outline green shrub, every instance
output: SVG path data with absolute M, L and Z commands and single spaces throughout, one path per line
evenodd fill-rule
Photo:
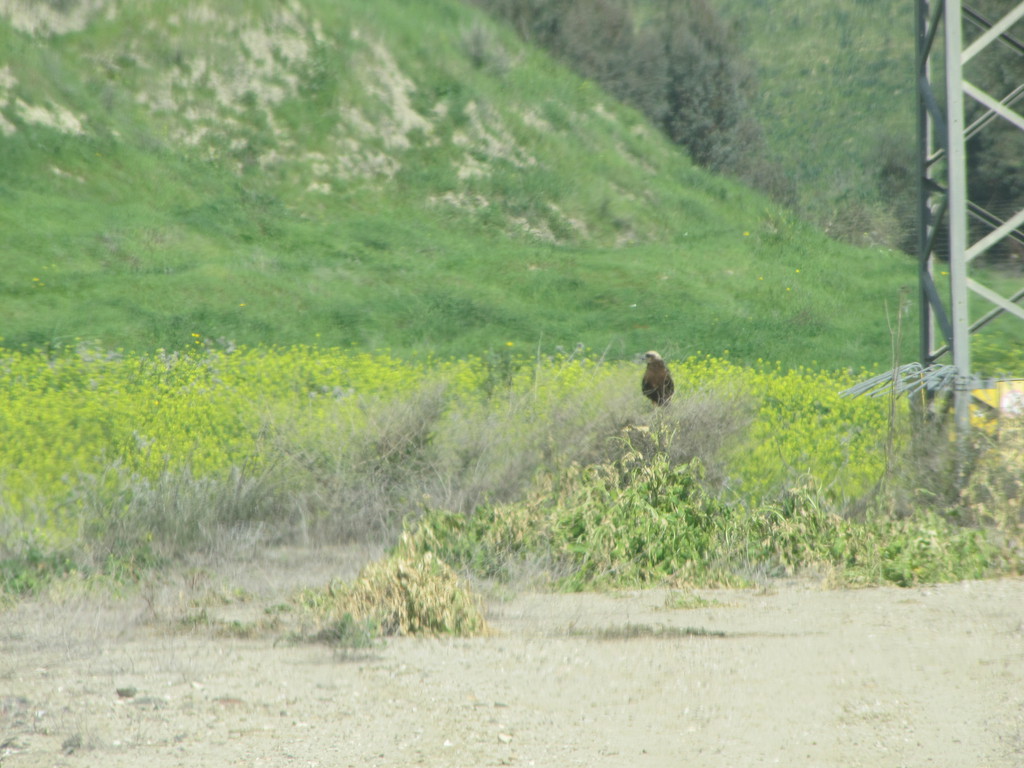
M 630 587 L 669 583 L 740 583 L 729 562 L 738 554 L 726 545 L 736 525 L 736 513 L 706 492 L 702 485 L 703 470 L 699 460 L 673 465 L 665 454 L 658 454 L 648 461 L 639 452 L 627 452 L 619 463 L 570 467 L 527 502 L 483 508 L 468 518 L 438 511 L 424 517 L 410 534 L 410 544 L 420 551 L 431 552 L 460 568 L 486 578 L 509 579 L 517 562 L 532 560 L 546 566 L 551 580 L 559 589 L 576 590 L 603 586 Z
M 904 587 L 920 583 L 978 578 L 1004 570 L 1019 570 L 1021 562 L 1011 565 L 1012 549 L 1000 545 L 983 529 L 958 526 L 935 512 L 921 511 L 902 518 L 874 512 L 859 520 L 846 517 L 811 481 L 785 494 L 782 500 L 753 506 L 724 502 L 704 489 L 700 464 L 673 465 L 663 453 L 649 460 L 630 453 L 620 463 L 571 468 L 528 502 L 478 510 L 471 518 L 439 512 L 424 517 L 408 539 L 417 551 L 429 552 L 482 578 L 511 579 L 517 562 L 533 558 L 550 565 L 550 583 L 560 589 L 627 588 L 657 584 L 707 586 L 740 585 L 765 576 L 818 572 L 839 584 L 894 583 Z
M 809 483 L 789 494 L 783 502 L 764 506 L 755 517 L 754 539 L 759 545 L 761 559 L 778 564 L 786 574 L 795 574 L 805 570 L 828 571 L 840 583 L 872 584 L 887 582 L 906 587 L 920 583 L 951 581 L 983 577 L 1000 568 L 999 549 L 981 529 L 959 526 L 931 511 L 916 511 L 905 517 L 896 517 L 880 512 L 870 512 L 861 520 L 845 517 Z
M 36 546 L 29 546 L 22 552 L 12 553 L 0 560 L 0 595 L 5 594 L 23 596 L 38 593 L 54 579 L 73 573 L 78 569 L 73 557 L 67 553 L 56 551 L 44 551 Z

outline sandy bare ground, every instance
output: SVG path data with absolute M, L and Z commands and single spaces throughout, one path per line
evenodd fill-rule
M 323 645 L 289 643 L 271 631 L 254 639 L 220 638 L 208 629 L 173 630 L 172 611 L 204 590 L 194 573 L 160 593 L 114 603 L 92 599 L 34 602 L 0 614 L 0 764 L 7 768 L 35 766 L 619 766 L 933 766 L 974 768 L 1024 765 L 1024 579 L 975 582 L 921 588 L 827 591 L 810 582 L 786 582 L 751 591 L 698 591 L 708 604 L 688 609 L 666 607 L 666 592 L 566 595 L 526 594 L 487 603 L 494 636 L 478 639 L 396 639 L 361 655 L 343 655 Z M 353 567 L 321 558 L 314 573 L 294 553 L 271 566 L 249 565 L 245 577 L 269 587 L 240 607 L 256 615 L 296 582 L 320 585 L 328 573 Z

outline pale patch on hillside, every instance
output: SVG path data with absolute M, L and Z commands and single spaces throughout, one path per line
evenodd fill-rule
M 534 222 L 525 217 L 510 217 L 509 221 L 512 226 L 512 230 L 541 242 L 548 243 L 557 243 L 558 239 L 547 223 L 542 221 L 538 222 Z
M 334 162 L 330 162 L 322 155 L 317 155 L 311 170 L 319 180 L 312 183 L 307 191 L 329 192 L 331 180 L 341 181 L 353 179 L 392 178 L 401 167 L 400 154 L 411 148 L 415 137 L 430 147 L 440 143 L 435 134 L 435 124 L 412 107 L 412 97 L 417 90 L 414 81 L 404 73 L 386 46 L 380 41 L 372 41 L 352 55 L 352 66 L 356 81 L 361 84 L 368 98 L 366 105 L 344 104 L 339 106 L 336 125 L 332 134 Z M 363 34 L 357 29 L 352 32 L 352 41 L 362 46 Z
M 182 0 L 160 13 L 155 3 L 145 28 L 128 35 L 104 35 L 105 50 L 90 50 L 86 61 L 104 67 L 101 77 L 115 76 L 171 143 L 232 166 L 238 174 L 255 169 L 293 180 L 307 194 L 329 194 L 358 182 L 388 183 L 400 172 L 413 150 L 438 148 L 463 188 L 427 197 L 430 204 L 448 206 L 472 217 L 496 202 L 481 196 L 473 184 L 502 172 L 528 172 L 541 164 L 525 137 L 556 132 L 535 104 L 524 105 L 507 114 L 483 97 L 453 104 L 447 97 L 425 107 L 415 72 L 402 70 L 410 65 L 373 29 L 353 26 L 327 34 L 313 10 L 300 0 L 284 0 L 265 8 L 228 7 L 213 0 Z M 122 0 L 0 0 L 0 14 L 18 29 L 45 36 L 84 29 L 92 20 L 115 19 Z M 40 96 L 35 102 L 17 90 L 17 62 L 0 63 L 0 136 L 14 134 L 20 122 L 44 125 L 73 135 L 88 129 L 86 117 Z M 548 241 L 588 237 L 588 223 L 557 205 L 555 200 L 533 200 L 530 212 L 506 219 L 508 231 Z M 309 98 L 324 94 L 323 111 L 311 111 Z M 606 121 L 616 118 L 599 104 L 594 111 Z
M 323 34 L 318 24 L 307 23 L 300 4 L 288 3 L 263 22 L 250 18 L 224 14 L 207 4 L 192 5 L 168 17 L 165 27 L 150 31 L 176 39 L 185 40 L 201 28 L 213 27 L 220 31 L 219 38 L 227 42 L 190 56 L 183 55 L 172 70 L 146 60 L 146 44 L 138 43 L 132 51 L 137 64 L 153 70 L 153 84 L 136 94 L 136 101 L 154 112 L 178 122 L 171 132 L 172 139 L 188 146 L 205 146 L 211 155 L 219 156 L 226 150 L 240 152 L 249 148 L 245 138 L 239 136 L 252 119 L 251 110 L 258 111 L 276 139 L 288 146 L 289 138 L 276 122 L 273 107 L 297 94 L 300 81 L 295 69 L 308 60 L 313 46 Z M 261 165 L 270 162 L 276 154 L 257 158 Z
M 70 173 L 52 164 L 50 168 L 51 173 L 60 178 L 74 181 L 80 184 L 85 184 L 85 177 Z
M 334 182 L 356 179 L 390 179 L 401 167 L 401 155 L 417 141 L 437 145 L 434 122 L 411 106 L 416 84 L 400 67 L 383 41 L 366 41 L 359 30 L 352 31 L 351 77 L 362 89 L 366 97 L 339 104 L 325 143 L 318 147 L 310 146 L 306 137 L 285 126 L 278 113 L 288 101 L 302 99 L 303 78 L 313 66 L 312 58 L 318 46 L 338 47 L 340 42 L 327 38 L 320 24 L 298 1 L 283 5 L 271 16 L 251 17 L 225 14 L 210 3 L 194 3 L 168 17 L 166 28 L 149 30 L 172 41 L 181 41 L 173 68 L 154 57 L 146 41 L 137 41 L 131 52 L 136 63 L 152 72 L 152 84 L 136 94 L 136 101 L 171 125 L 169 134 L 174 142 L 204 149 L 210 156 L 221 160 L 236 156 L 238 171 L 253 163 L 265 169 L 289 165 L 311 178 L 305 190 L 316 193 L 329 193 Z M 209 46 L 187 46 L 189 38 L 205 29 L 219 30 Z M 252 124 L 263 124 L 270 134 L 253 137 Z
M 18 98 L 14 102 L 15 111 L 22 120 L 26 122 L 52 128 L 67 134 L 84 134 L 81 119 L 65 107 L 55 104 L 47 106 L 31 105 Z
M 457 177 L 460 181 L 464 181 L 468 179 L 487 177 L 490 173 L 490 166 L 467 154 L 460 163 L 456 163 Z
M 595 114 L 611 123 L 615 124 L 619 123 L 615 115 L 607 110 L 607 108 L 600 102 L 594 105 L 593 110 Z
M 433 205 L 438 205 L 442 204 L 451 206 L 458 209 L 470 212 L 476 212 L 484 210 L 490 206 L 489 201 L 484 197 L 480 195 L 473 195 L 466 193 L 456 193 L 450 191 L 441 196 L 432 196 L 428 198 L 428 202 Z
M 0 69 L 0 134 L 7 136 L 13 135 L 17 130 L 16 126 L 5 117 L 4 111 L 8 110 L 23 122 L 47 127 L 69 134 L 84 134 L 83 123 L 84 117 L 79 116 L 64 106 L 51 102 L 46 105 L 31 104 L 18 97 L 13 96 L 12 92 L 18 82 L 9 65 Z
M 464 112 L 468 120 L 468 127 L 464 130 L 454 131 L 452 138 L 454 144 L 466 150 L 464 163 L 471 163 L 475 158 L 486 157 L 489 161 L 502 160 L 521 168 L 536 165 L 538 161 L 518 144 L 499 116 L 491 111 L 482 108 L 473 100 L 466 105 Z
M 525 125 L 541 132 L 550 132 L 554 129 L 550 122 L 544 119 L 535 109 L 531 108 L 524 111 L 522 115 L 523 122 Z
M 364 134 L 371 133 L 380 138 L 389 150 L 404 150 L 411 146 L 410 135 L 417 130 L 428 136 L 435 130 L 433 124 L 412 108 L 411 97 L 416 91 L 416 84 L 404 74 L 388 49 L 380 42 L 372 42 L 370 46 L 370 54 L 356 67 L 366 75 L 361 79 L 368 94 L 385 107 L 382 118 L 362 130 Z
M 544 243 L 557 243 L 566 240 L 564 236 L 560 237 L 552 227 L 551 223 L 543 219 L 535 220 L 524 217 L 509 217 L 509 231 L 523 235 Z M 547 203 L 550 221 L 556 222 L 561 231 L 571 231 L 576 238 L 585 239 L 589 237 L 589 232 L 586 222 L 580 219 L 569 216 L 555 203 Z
M 3 112 L 4 108 L 8 106 L 10 102 L 10 90 L 16 85 L 17 81 L 11 71 L 9 66 L 0 67 L 0 134 L 7 136 L 11 135 L 16 132 L 16 127 L 5 118 Z
M 559 206 L 554 203 L 549 203 L 549 207 L 553 213 L 559 217 L 561 221 L 570 227 L 578 238 L 585 239 L 589 237 L 589 231 L 586 222 L 583 220 L 566 214 Z
M 81 31 L 96 17 L 103 12 L 104 18 L 111 20 L 115 18 L 117 13 L 117 4 L 111 0 L 0 0 L 0 17 L 4 17 L 15 30 L 35 35 L 58 35 Z

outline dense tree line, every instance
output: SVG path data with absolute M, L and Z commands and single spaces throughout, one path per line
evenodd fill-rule
M 750 108 L 754 84 L 752 69 L 742 55 L 735 32 L 719 18 L 706 0 L 660 0 L 637 5 L 626 0 L 474 0 L 491 13 L 510 22 L 523 38 L 539 45 L 570 65 L 577 73 L 597 83 L 620 100 L 640 110 L 674 142 L 686 148 L 694 161 L 703 167 L 736 176 L 786 202 L 793 202 L 793 191 L 779 167 L 766 159 L 762 132 Z

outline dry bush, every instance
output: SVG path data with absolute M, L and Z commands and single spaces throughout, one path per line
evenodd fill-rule
M 510 503 L 524 499 L 543 475 L 555 474 L 574 464 L 614 462 L 628 451 L 665 452 L 676 465 L 698 458 L 708 469 L 708 483 L 722 482 L 727 451 L 749 424 L 754 410 L 736 393 L 708 389 L 680 390 L 669 407 L 656 409 L 640 396 L 634 370 L 591 379 L 557 394 L 542 396 L 524 386 L 501 389 L 485 399 L 458 396 L 442 383 L 430 383 L 399 399 L 364 402 L 358 423 L 341 409 L 337 420 L 323 419 L 315 425 L 280 424 L 275 432 L 289 491 L 281 519 L 293 521 L 299 541 L 333 540 L 394 542 L 405 521 L 431 509 L 469 515 L 481 505 Z
M 91 557 L 98 566 L 113 559 L 144 554 L 157 559 L 176 558 L 186 555 L 243 557 L 259 546 L 291 538 L 290 525 L 274 513 L 286 504 L 285 494 L 270 471 L 251 468 L 234 468 L 219 476 L 198 477 L 188 470 L 165 471 L 152 481 L 113 466 L 104 476 L 80 476 L 73 497 L 66 501 L 84 520 L 88 529 L 85 539 L 92 548 Z
M 725 482 L 725 467 L 729 452 L 746 433 L 755 415 L 754 402 L 741 393 L 724 389 L 701 388 L 678 391 L 666 408 L 652 408 L 631 398 L 624 398 L 620 409 L 612 412 L 603 432 L 575 460 L 582 464 L 618 463 L 628 453 L 638 453 L 646 462 L 663 453 L 673 466 L 687 464 L 698 458 L 705 469 L 705 481 L 713 487 Z
M 273 451 L 281 457 L 280 464 L 287 474 L 290 493 L 281 515 L 294 523 L 296 538 L 303 543 L 320 540 L 394 541 L 405 516 L 421 508 L 429 493 L 423 479 L 434 475 L 433 443 L 438 423 L 448 404 L 444 382 L 431 382 L 403 398 L 362 400 L 356 419 L 350 409 L 340 408 L 334 413 L 320 413 L 315 424 L 302 424 L 289 421 L 275 424 Z
M 876 486 L 861 498 L 850 503 L 846 512 L 847 516 L 860 517 L 870 509 L 895 517 L 908 517 L 923 509 L 939 511 L 954 509 L 958 503 L 958 463 L 969 459 L 976 451 L 975 447 L 958 446 L 951 433 L 948 420 L 940 413 L 914 411 L 906 424 L 898 424 L 893 427 L 896 448 Z
M 311 611 L 320 625 L 337 626 L 350 624 L 353 619 L 358 624 L 375 626 L 382 635 L 443 635 L 472 636 L 488 632 L 479 598 L 473 595 L 449 566 L 429 552 L 417 552 L 408 544 L 408 535 L 404 535 L 392 556 L 368 565 L 353 583 L 333 582 L 322 591 L 308 590 L 300 595 L 299 602 Z
M 908 219 L 895 214 L 891 205 L 864 201 L 857 199 L 845 199 L 819 223 L 823 230 L 833 239 L 863 247 L 881 247 L 896 248 L 911 245 L 910 240 L 913 236 L 913 232 L 908 232 Z
M 979 458 L 961 495 L 962 500 L 972 515 L 977 521 L 1020 536 L 1024 533 L 1024 420 L 1005 419 L 998 436 Z

